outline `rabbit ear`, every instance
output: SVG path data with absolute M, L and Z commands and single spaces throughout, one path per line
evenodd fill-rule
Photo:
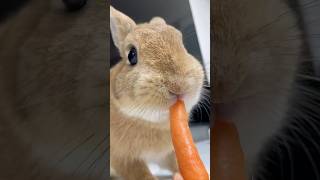
M 130 18 L 124 14 L 117 10 L 111 6 L 110 7 L 110 24 L 111 34 L 115 45 L 119 50 L 121 47 L 121 43 L 122 45 L 123 41 L 128 34 L 136 25 L 134 21 Z
M 166 24 L 165 20 L 163 18 L 159 17 L 155 17 L 151 19 L 150 23 L 155 24 Z

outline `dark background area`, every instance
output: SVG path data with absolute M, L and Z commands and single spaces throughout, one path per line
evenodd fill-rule
M 104 2 L 89 0 L 84 8 L 71 12 L 66 7 L 61 0 L 31 0 L 27 1 L 7 0 L 1 0 L 0 5 L 0 108 L 0 180 L 72 180 L 105 179 L 109 177 L 108 158 L 108 106 L 106 74 L 108 69 L 106 64 L 108 31 L 106 23 L 107 10 Z
M 22 6 L 26 4 L 29 0 L 2 0 L 0 3 L 1 3 L 0 8 L 0 23 L 7 17 L 16 13 Z
M 319 79 L 315 75 L 312 62 L 308 62 L 301 66 L 300 74 L 297 78 L 294 87 L 294 94 L 291 100 L 291 107 L 287 115 L 286 124 L 278 135 L 269 141 L 264 152 L 262 152 L 260 161 L 263 166 L 257 169 L 257 171 L 255 179 L 260 180 L 316 180 L 320 179 L 320 101 L 319 97 L 320 87 Z M 308 75 L 310 78 L 303 77 Z
M 293 88 L 293 93 L 290 102 L 290 107 L 287 114 L 285 126 L 282 129 L 274 138 L 270 140 L 265 149 L 261 154 L 260 162 L 262 166 L 257 166 L 257 170 L 255 180 L 320 180 L 320 79 L 318 75 L 319 70 L 316 62 L 319 62 L 319 57 L 313 55 L 313 50 L 320 47 L 311 48 L 309 44 L 320 41 L 320 39 L 308 34 L 309 28 L 320 24 L 320 19 L 315 17 L 311 23 L 306 16 L 312 8 L 319 7 L 320 1 L 316 0 L 305 1 L 293 0 L 286 0 L 295 12 L 295 15 L 298 20 L 298 25 L 304 33 L 302 37 L 305 41 L 303 47 L 303 52 L 300 56 L 304 60 L 300 65 Z M 303 2 L 307 5 L 300 6 Z

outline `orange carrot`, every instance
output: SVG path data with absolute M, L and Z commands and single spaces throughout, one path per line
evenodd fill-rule
M 188 115 L 185 109 L 185 106 L 183 101 L 179 99 L 174 105 L 170 107 L 170 120 L 171 134 L 174 147 L 179 167 L 180 172 L 184 180 L 209 180 L 209 176 L 206 170 L 204 165 L 201 160 L 199 154 L 193 141 L 191 132 L 188 125 Z

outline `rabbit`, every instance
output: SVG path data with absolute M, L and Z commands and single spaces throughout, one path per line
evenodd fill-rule
M 193 107 L 199 100 L 204 80 L 204 71 L 202 66 L 198 60 L 188 53 L 183 44 L 181 32 L 172 26 L 168 25 L 163 18 L 157 17 L 152 18 L 148 23 L 137 24 L 129 17 L 121 12 L 110 6 L 110 24 L 111 34 L 114 44 L 118 49 L 122 60 L 112 68 L 110 72 L 110 159 L 111 167 L 117 175 L 127 180 L 141 180 L 158 179 L 153 176 L 148 168 L 147 163 L 153 161 L 174 173 L 178 172 L 177 164 L 171 140 L 169 117 L 169 107 L 179 98 L 185 102 L 187 112 L 191 111 Z
M 213 70 L 213 93 L 212 95 L 215 109 L 217 114 L 224 116 L 235 124 L 239 132 L 241 145 L 245 154 L 248 173 L 252 174 L 255 168 L 258 163 L 259 155 L 267 141 L 276 134 L 283 127 L 288 109 L 295 76 L 303 51 L 302 47 L 303 43 L 302 32 L 298 25 L 298 21 L 293 10 L 289 5 L 287 1 L 271 0 L 219 0 L 212 3 L 212 7 L 213 19 L 211 19 L 212 27 L 211 32 L 213 36 L 213 44 L 212 48 L 213 58 L 211 66 Z

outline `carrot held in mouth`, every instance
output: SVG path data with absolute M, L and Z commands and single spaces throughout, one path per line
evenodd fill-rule
M 176 155 L 180 172 L 184 180 L 209 180 L 209 176 L 202 161 L 201 160 L 199 154 L 193 141 L 191 132 L 188 125 L 188 115 L 186 111 L 184 103 L 182 100 L 178 99 L 176 103 L 170 107 L 170 124 L 172 140 Z

